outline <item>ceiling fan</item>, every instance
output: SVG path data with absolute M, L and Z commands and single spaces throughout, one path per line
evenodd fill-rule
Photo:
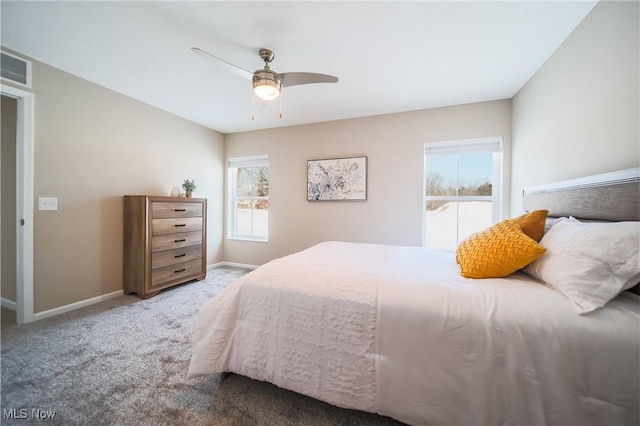
M 228 66 L 230 70 L 243 77 L 252 80 L 252 85 L 253 91 L 257 97 L 267 102 L 276 99 L 280 95 L 283 88 L 296 85 L 322 83 L 337 83 L 339 79 L 335 76 L 323 74 L 303 72 L 298 72 L 278 73 L 270 69 L 269 65 L 273 60 L 275 56 L 271 50 L 263 48 L 259 50 L 259 54 L 265 64 L 264 68 L 251 72 L 215 56 L 197 47 L 192 47 L 191 50 L 204 57 L 210 59 L 214 59 Z

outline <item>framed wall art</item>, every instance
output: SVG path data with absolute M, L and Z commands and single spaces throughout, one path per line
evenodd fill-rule
M 367 200 L 367 157 L 350 157 L 333 159 L 311 160 L 307 161 L 307 201 L 363 200 Z

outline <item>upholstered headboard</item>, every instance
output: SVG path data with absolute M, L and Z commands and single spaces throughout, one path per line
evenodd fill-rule
M 589 176 L 526 189 L 523 192 L 523 207 L 526 212 L 541 209 L 548 209 L 550 217 L 572 216 L 580 219 L 606 221 L 640 221 L 640 167 L 613 172 Z

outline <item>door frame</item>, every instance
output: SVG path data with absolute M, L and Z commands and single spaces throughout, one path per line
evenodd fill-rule
M 16 211 L 17 215 L 16 248 L 17 267 L 16 276 L 16 323 L 23 324 L 34 321 L 34 185 L 34 107 L 35 97 L 33 93 L 7 85 L 1 84 L 0 89 L 1 94 L 17 100 L 16 163 Z

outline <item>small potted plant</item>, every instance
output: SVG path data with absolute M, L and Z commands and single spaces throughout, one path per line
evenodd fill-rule
M 184 189 L 186 198 L 187 197 L 192 197 L 192 193 L 197 187 L 195 183 L 195 180 L 191 180 L 185 179 L 184 183 L 182 184 L 182 188 Z

